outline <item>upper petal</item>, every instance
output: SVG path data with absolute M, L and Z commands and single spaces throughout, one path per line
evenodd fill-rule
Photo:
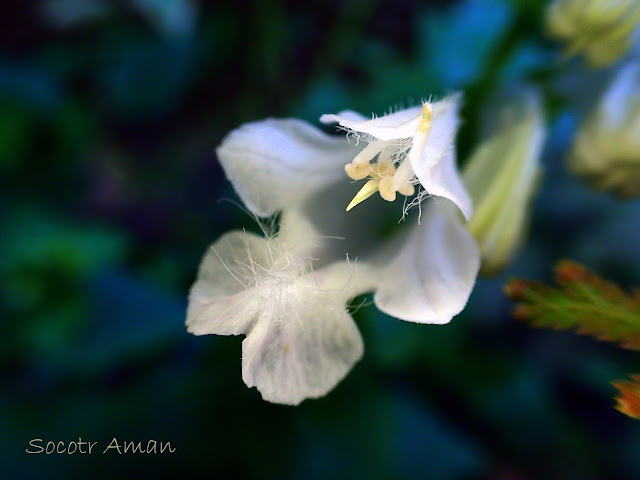
M 381 140 L 390 140 L 411 137 L 414 133 L 420 122 L 421 118 L 422 106 L 419 106 L 401 110 L 387 115 L 367 120 L 359 114 L 349 111 L 341 112 L 337 115 L 331 114 L 325 114 L 321 116 L 320 121 L 324 123 L 337 123 L 341 126 L 353 131 L 368 134 Z
M 382 311 L 392 316 L 405 320 L 423 323 L 447 323 L 464 308 L 475 282 L 480 265 L 479 251 L 473 239 L 460 220 L 456 211 L 447 201 L 430 201 L 425 207 L 420 224 L 415 226 L 400 250 L 379 276 L 379 283 L 374 298 L 376 306 Z
M 462 97 L 461 94 L 453 94 L 431 105 L 432 111 L 432 119 L 431 128 L 428 139 L 423 150 L 422 158 L 412 158 L 412 166 L 417 173 L 416 167 L 420 168 L 420 165 L 415 165 L 416 161 L 423 165 L 435 164 L 453 147 L 456 134 L 460 123 L 459 112 Z
M 426 140 L 417 145 L 420 139 L 416 138 L 414 145 L 408 156 L 414 172 L 423 187 L 429 194 L 449 199 L 457 205 L 468 220 L 472 217 L 473 209 L 472 202 L 463 185 L 456 166 L 454 142 L 459 123 L 460 94 L 454 94 L 432 104 L 432 122 L 430 132 Z
M 357 327 L 345 309 L 346 293 L 349 286 L 348 275 L 329 273 L 330 268 L 301 279 L 274 301 L 273 308 L 262 308 L 258 321 L 243 342 L 243 379 L 249 387 L 256 386 L 265 400 L 283 404 L 296 405 L 307 398 L 315 398 L 325 395 L 341 380 L 361 357 L 363 352 L 363 342 Z
M 365 122 L 369 120 L 366 116 L 352 110 L 343 110 L 335 114 L 323 114 L 320 118 L 320 122 L 325 124 L 329 124 L 338 123 L 341 121 L 351 122 L 356 123 Z
M 360 149 L 342 137 L 333 137 L 305 122 L 294 119 L 268 119 L 263 121 L 244 124 L 226 136 L 217 151 L 220 162 L 227 176 L 247 207 L 259 216 L 270 216 L 288 205 L 297 204 L 314 192 L 342 179 L 344 175 L 343 166 L 351 161 Z

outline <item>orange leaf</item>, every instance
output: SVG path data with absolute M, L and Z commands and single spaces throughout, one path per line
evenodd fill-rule
M 611 383 L 618 389 L 619 394 L 615 399 L 617 403 L 615 407 L 617 410 L 635 419 L 640 419 L 640 375 L 636 374 L 634 375 L 630 375 L 631 381 L 627 380 L 619 380 Z

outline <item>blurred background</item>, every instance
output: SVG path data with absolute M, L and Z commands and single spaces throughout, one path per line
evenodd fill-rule
M 640 424 L 613 410 L 611 381 L 640 369 L 638 355 L 574 334 L 531 329 L 513 320 L 501 285 L 512 275 L 547 281 L 557 259 L 570 256 L 623 285 L 640 285 L 640 203 L 593 192 L 566 172 L 563 161 L 578 123 L 610 72 L 589 73 L 579 59 L 559 67 L 558 46 L 543 37 L 545 3 L 537 0 L 384 1 L 366 0 L 239 0 L 231 2 L 176 0 L 52 0 L 0 3 L 0 409 L 0 470 L 3 478 L 203 477 L 296 479 L 355 478 L 496 479 L 640 479 Z M 191 336 L 184 327 L 187 295 L 206 247 L 228 229 L 257 226 L 231 201 L 237 199 L 213 152 L 225 134 L 242 123 L 269 117 L 295 116 L 315 123 L 320 114 L 350 108 L 368 114 L 457 90 L 465 91 L 464 123 L 457 138 L 461 163 L 480 139 L 488 99 L 507 84 L 526 80 L 543 89 L 550 131 L 544 155 L 545 176 L 534 208 L 529 240 L 517 261 L 500 277 L 479 280 L 467 309 L 448 326 L 416 325 L 386 317 L 370 305 L 354 314 L 365 341 L 365 356 L 329 396 L 294 408 L 268 404 L 243 384 L 240 371 L 241 337 Z M 81 437 L 105 447 L 112 440 L 171 442 L 177 452 L 163 455 L 27 455 L 29 439 L 76 441 Z

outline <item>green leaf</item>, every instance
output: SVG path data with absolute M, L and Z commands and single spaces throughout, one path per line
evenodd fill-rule
M 558 263 L 555 270 L 555 287 L 515 278 L 505 285 L 505 293 L 517 303 L 513 316 L 534 326 L 552 328 L 562 330 L 571 329 L 580 334 L 589 335 L 601 340 L 616 343 L 625 348 L 640 350 L 640 291 L 626 292 L 616 284 L 603 279 L 583 266 L 572 261 L 564 260 Z

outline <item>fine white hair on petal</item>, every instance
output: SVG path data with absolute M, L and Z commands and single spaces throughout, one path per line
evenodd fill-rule
M 456 93 L 445 97 L 442 101 L 431 102 L 431 99 L 423 101 L 421 105 L 397 110 L 391 109 L 389 113 L 379 117 L 368 118 L 356 112 L 349 110 L 341 111 L 337 114 L 324 114 L 320 117 L 320 121 L 325 124 L 337 123 L 342 127 L 355 134 L 364 134 L 385 141 L 409 138 L 413 136 L 422 119 L 423 105 L 427 104 L 431 105 L 433 122 L 438 122 L 446 124 L 446 128 L 452 132 L 454 138 L 457 128 L 457 117 L 462 94 Z M 439 118 L 454 115 L 456 124 L 452 125 L 449 118 Z M 451 145 L 452 137 L 447 145 Z
M 368 120 L 364 120 L 362 116 L 354 112 L 346 111 L 337 115 L 331 114 L 326 114 L 321 116 L 320 121 L 324 123 L 338 123 L 340 126 L 345 127 L 352 131 L 371 135 L 371 136 L 381 140 L 393 140 L 412 136 L 419 124 L 422 106 L 414 107 Z
M 261 309 L 258 320 L 243 342 L 243 379 L 248 386 L 256 386 L 266 401 L 295 405 L 305 399 L 323 396 L 336 385 L 362 356 L 363 344 L 359 331 L 345 307 L 345 301 L 341 293 L 325 288 L 320 280 L 309 278 L 290 285 L 287 291 L 274 304 Z
M 346 198 L 351 186 L 344 179 L 344 165 L 351 163 L 360 151 L 343 138 L 332 137 L 302 121 L 270 119 L 245 125 L 229 134 L 218 149 L 221 164 L 246 206 L 257 216 L 269 216 L 281 211 L 281 227 L 277 234 L 261 236 L 238 231 L 224 235 L 208 249 L 190 294 L 187 321 L 188 330 L 195 334 L 247 335 L 242 344 L 242 378 L 249 387 L 255 386 L 267 401 L 292 405 L 327 394 L 363 355 L 363 340 L 345 305 L 359 293 L 374 292 L 374 303 L 384 312 L 401 319 L 426 323 L 445 323 L 462 310 L 474 284 L 479 265 L 478 250 L 450 201 L 428 203 L 422 224 L 407 228 L 408 234 L 391 243 L 375 228 L 368 228 L 368 218 L 378 224 L 382 212 L 378 205 L 370 219 L 362 209 L 357 222 L 347 221 L 343 205 L 332 207 Z M 322 116 L 322 122 L 337 121 L 353 135 L 381 141 L 362 154 L 360 160 L 380 146 L 378 161 L 390 161 L 409 170 L 397 178 L 417 184 L 408 155 L 419 151 L 423 161 L 424 143 L 435 134 L 429 156 L 443 165 L 428 164 L 427 179 L 438 183 L 439 190 L 421 182 L 418 199 L 433 193 L 463 204 L 450 170 L 455 168 L 453 140 L 457 126 L 458 95 L 433 104 L 431 112 L 424 104 L 369 120 L 353 112 Z M 365 262 L 351 262 L 347 253 L 365 258 Z M 343 235 L 343 243 L 328 240 Z
M 295 405 L 305 399 L 322 396 L 332 389 L 362 356 L 363 348 L 362 340 L 357 328 L 346 310 L 346 303 L 354 294 L 355 266 L 344 260 L 313 271 L 311 258 L 303 256 L 304 250 L 296 242 L 306 242 L 310 237 L 285 226 L 281 230 L 291 248 L 280 237 L 262 238 L 250 233 L 237 231 L 228 233 L 211 246 L 204 258 L 196 281 L 190 293 L 187 321 L 188 330 L 195 334 L 247 335 L 243 345 L 242 368 L 244 381 L 249 386 L 256 386 L 265 399 L 272 402 Z
M 473 211 L 472 201 L 467 193 L 458 173 L 455 158 L 455 137 L 460 123 L 459 112 L 462 97 L 461 93 L 454 93 L 439 101 L 428 101 L 417 107 L 412 107 L 369 120 L 352 111 L 344 111 L 336 115 L 322 115 L 321 122 L 326 123 L 336 122 L 359 140 L 362 135 L 368 136 L 370 140 L 379 140 L 387 142 L 389 147 L 396 148 L 392 153 L 393 164 L 399 165 L 408 160 L 412 169 L 404 171 L 416 176 L 426 193 L 416 197 L 420 202 L 426 195 L 434 195 L 449 199 L 459 207 L 467 220 L 471 218 Z M 396 189 L 407 181 L 418 184 L 409 178 L 401 177 L 398 173 L 394 179 Z M 431 116 L 425 118 L 425 113 L 430 107 Z
M 357 112 L 350 110 L 345 110 L 338 112 L 338 114 L 325 114 L 321 115 L 320 120 L 321 123 L 326 124 L 340 123 L 342 121 L 357 123 L 362 122 L 369 120 L 368 118 L 361 114 Z
M 425 146 L 425 152 L 421 161 L 434 164 L 445 155 L 445 153 L 453 147 L 455 138 L 460 122 L 459 113 L 462 95 L 458 93 L 449 96 L 440 101 L 431 104 L 432 112 L 432 117 L 431 128 L 427 144 Z M 416 166 L 414 163 L 414 170 Z
M 421 152 L 410 152 L 409 157 L 414 172 L 420 183 L 428 194 L 445 198 L 456 204 L 468 221 L 473 216 L 473 207 L 471 199 L 466 190 L 461 179 L 457 168 L 454 141 L 460 123 L 459 114 L 461 99 L 461 94 L 454 94 L 432 104 L 433 118 L 428 139 Z
M 245 332 L 254 321 L 257 308 L 257 298 L 251 291 L 257 269 L 268 263 L 268 254 L 267 241 L 249 233 L 234 231 L 222 236 L 219 240 L 209 247 L 201 263 L 196 281 L 190 291 L 186 325 L 189 332 L 199 335 L 207 334 L 236 335 Z

